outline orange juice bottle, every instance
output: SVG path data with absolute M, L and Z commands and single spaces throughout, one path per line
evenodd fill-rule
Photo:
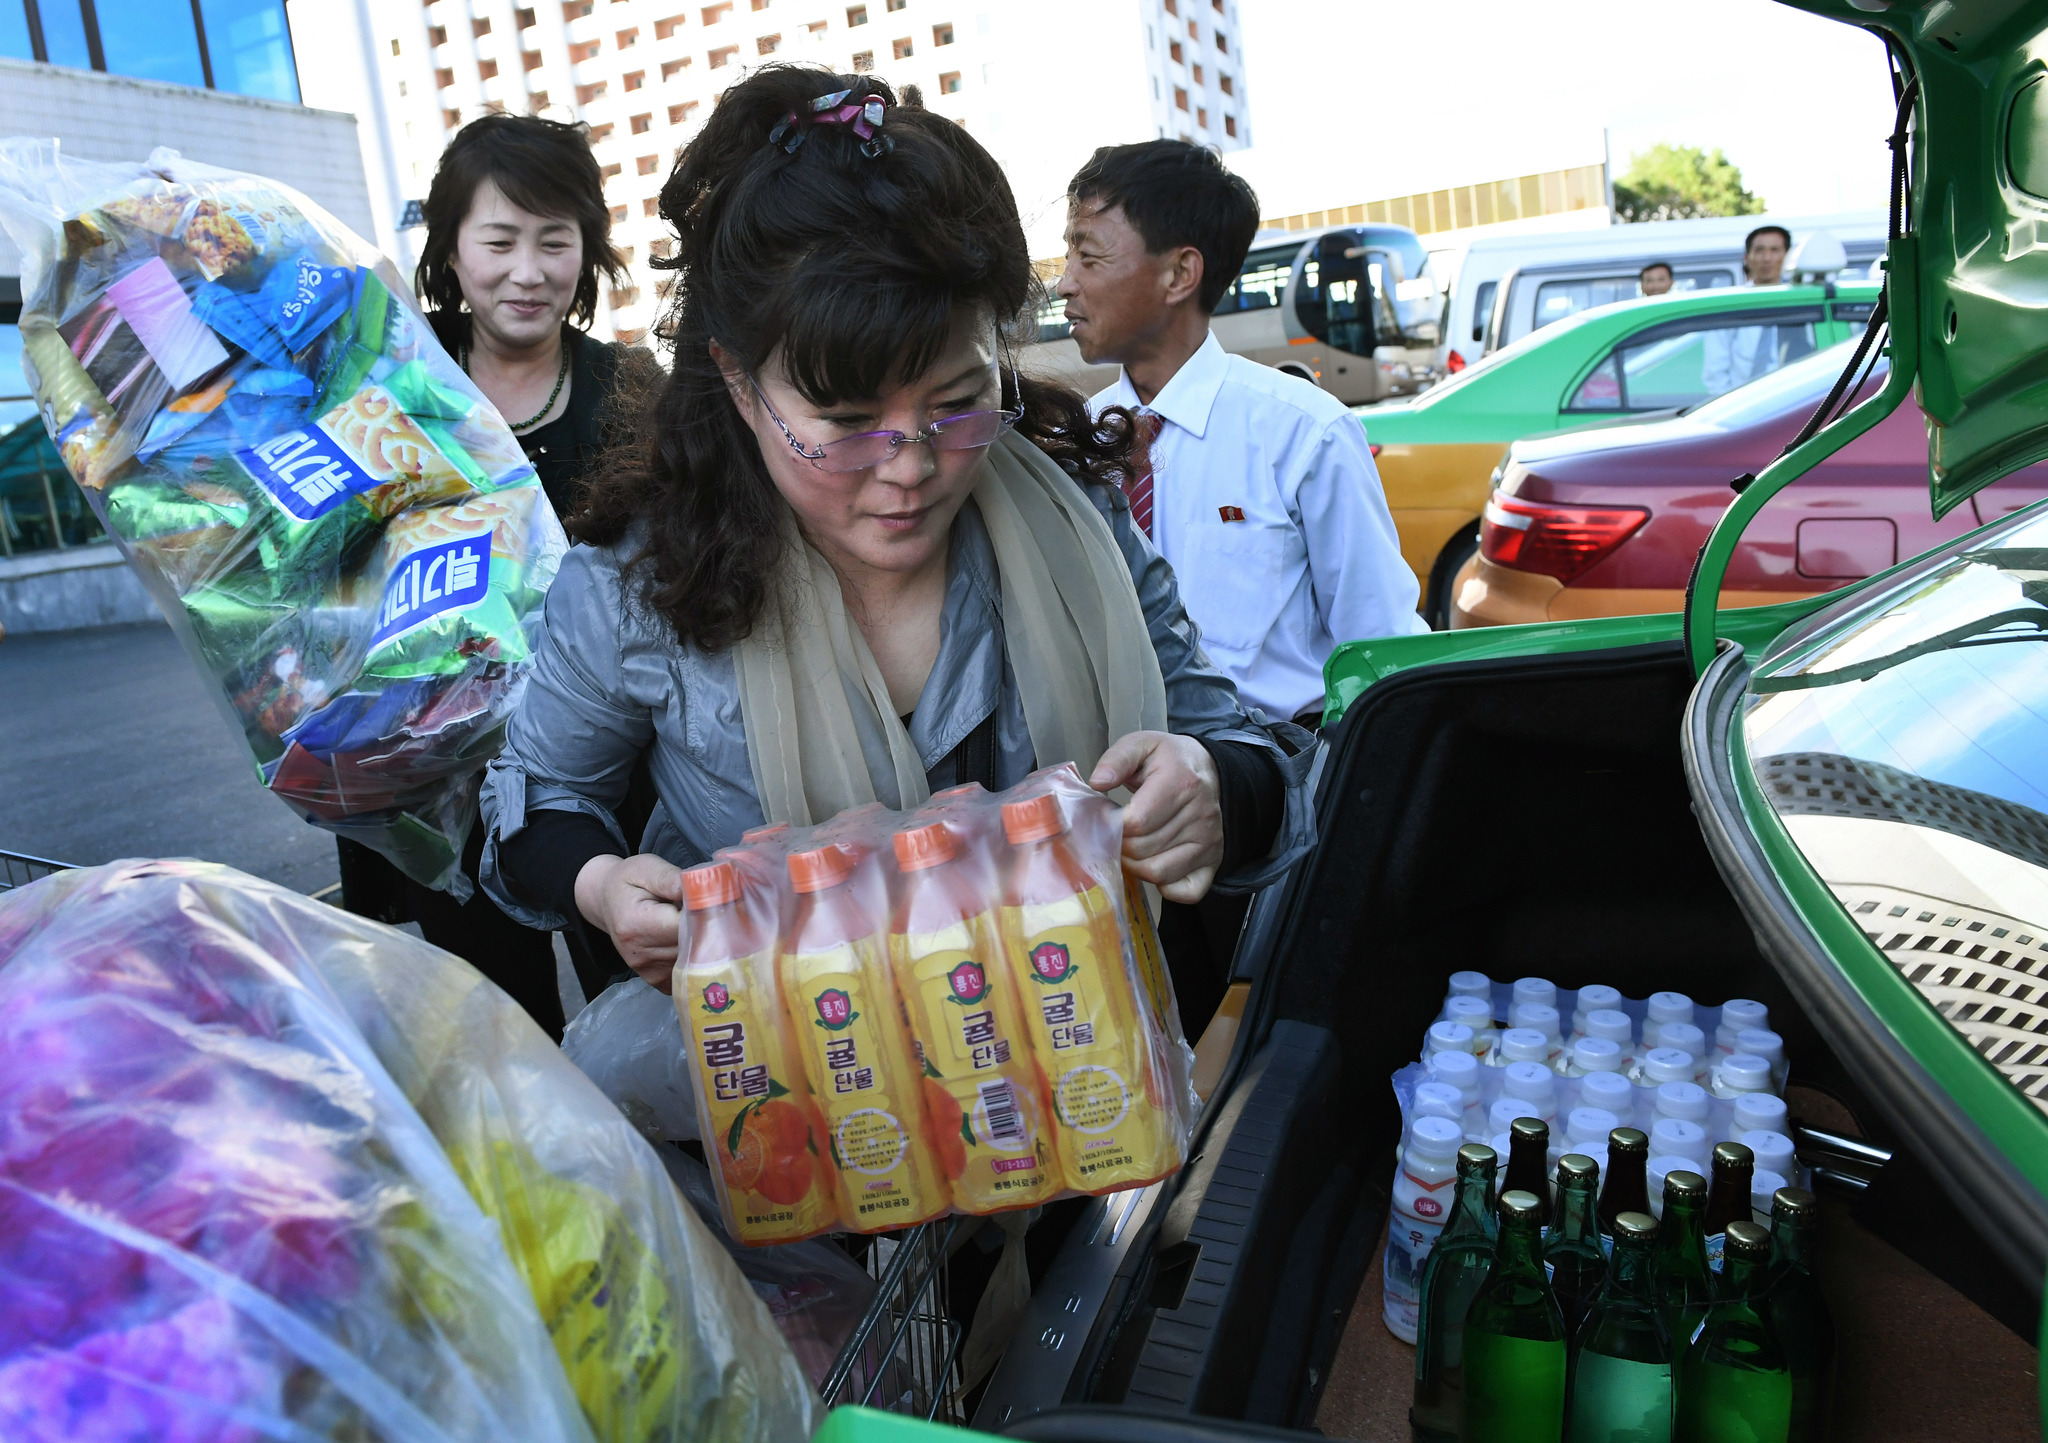
M 920 1073 L 903 1024 L 903 1010 L 889 975 L 883 939 L 851 886 L 856 860 L 847 847 L 828 845 L 790 853 L 786 862 L 798 904 L 781 962 L 781 985 L 786 1011 L 799 1037 L 805 1068 L 825 1116 L 832 1159 L 838 1168 L 841 1221 L 859 1231 L 901 1228 L 944 1214 L 951 1203 L 944 1171 L 932 1152 L 924 1120 Z
M 978 894 L 972 875 L 960 864 L 961 846 L 945 822 L 933 822 L 894 833 L 893 850 L 903 875 L 902 896 L 889 933 L 890 960 L 922 1067 L 924 1097 L 932 1144 L 951 1184 L 953 1205 L 963 1212 L 984 1213 L 1036 1205 L 1058 1194 L 1064 1185 L 1051 1138 L 1051 1097 L 1028 1044 L 1020 997 L 1013 979 L 1003 974 L 992 899 Z
M 1058 796 L 1043 794 L 1002 805 L 1003 831 L 1012 848 L 1005 884 L 1002 931 L 1006 971 L 1026 994 L 1027 1034 L 1051 1085 L 1058 1127 L 1057 1149 L 1069 1188 L 1097 1192 L 1151 1182 L 1175 1170 L 1185 1156 L 1148 1004 L 1140 1001 L 1123 959 L 1120 930 L 1112 900 L 1072 853 Z
M 684 897 L 690 920 L 689 948 L 673 994 L 694 1065 L 706 1155 L 716 1166 L 728 1232 L 749 1244 L 793 1241 L 836 1226 L 837 1199 L 828 1139 L 776 988 L 772 938 L 748 916 L 742 901 L 742 875 L 731 861 L 714 861 L 683 873 Z

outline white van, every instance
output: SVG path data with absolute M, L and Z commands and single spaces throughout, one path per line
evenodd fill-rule
M 1224 349 L 1308 380 L 1350 405 L 1416 392 L 1438 377 L 1440 294 L 1418 235 L 1407 227 L 1369 223 L 1313 230 L 1260 232 L 1212 317 L 1211 329 Z M 1064 302 L 1052 295 L 1040 314 L 1036 343 L 1027 346 L 1019 362 L 1034 373 L 1061 378 L 1091 394 L 1114 381 L 1117 368 L 1084 364 L 1065 320 Z
M 1788 216 L 1762 215 L 1620 225 L 1593 230 L 1476 237 L 1464 249 L 1446 300 L 1439 365 L 1452 372 L 1537 329 L 1591 307 L 1636 297 L 1640 268 L 1658 260 L 1673 266 L 1675 292 L 1740 284 L 1744 240 L 1757 226 L 1778 225 L 1791 232 L 1795 245 L 1813 231 L 1826 230 L 1841 242 L 1852 270 L 1864 269 L 1884 253 L 1889 220 L 1884 212 L 1875 210 L 1824 215 Z

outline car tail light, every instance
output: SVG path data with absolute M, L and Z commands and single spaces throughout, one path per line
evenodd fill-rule
M 1486 560 L 1502 567 L 1551 576 L 1568 584 L 1631 536 L 1651 515 L 1644 508 L 1601 508 L 1555 505 L 1495 495 L 1486 502 L 1481 531 L 1481 551 Z
M 1382 444 L 1369 442 L 1369 451 L 1371 456 L 1375 459 L 1379 457 L 1383 449 Z
M 1447 371 L 1453 374 L 1463 371 L 1468 364 L 1460 352 L 1454 349 L 1449 352 L 1446 364 Z

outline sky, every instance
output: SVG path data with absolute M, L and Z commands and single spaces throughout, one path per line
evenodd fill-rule
M 1746 187 L 1779 212 L 1810 213 L 1883 206 L 1892 105 L 1882 45 L 1873 35 L 1766 0 L 1572 0 L 1533 5 L 1524 0 L 1239 0 L 1254 147 L 1231 162 L 1254 183 L 1268 217 L 1599 161 L 1605 127 L 1616 177 L 1626 172 L 1631 154 L 1659 141 L 1722 149 L 1741 169 Z

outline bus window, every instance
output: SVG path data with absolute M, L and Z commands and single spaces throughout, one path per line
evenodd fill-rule
M 1498 284 L 1496 280 L 1487 280 L 1479 284 L 1474 294 L 1471 322 L 1471 341 L 1482 342 L 1492 313 Z
M 1294 259 L 1300 248 L 1297 242 L 1278 247 L 1269 247 L 1249 253 L 1239 274 L 1226 289 L 1216 308 L 1218 315 L 1273 308 L 1280 305 Z
M 1041 343 L 1065 339 L 1071 336 L 1071 324 L 1066 317 L 1066 304 L 1064 299 L 1055 295 L 1050 297 L 1038 310 L 1036 339 Z
M 1326 344 L 1355 355 L 1370 356 L 1377 343 L 1375 317 L 1376 288 L 1371 277 L 1375 271 L 1385 275 L 1386 265 L 1358 243 L 1355 234 L 1340 231 L 1326 234 L 1317 241 L 1314 252 L 1304 260 L 1300 292 L 1294 302 L 1297 319 L 1308 333 Z

